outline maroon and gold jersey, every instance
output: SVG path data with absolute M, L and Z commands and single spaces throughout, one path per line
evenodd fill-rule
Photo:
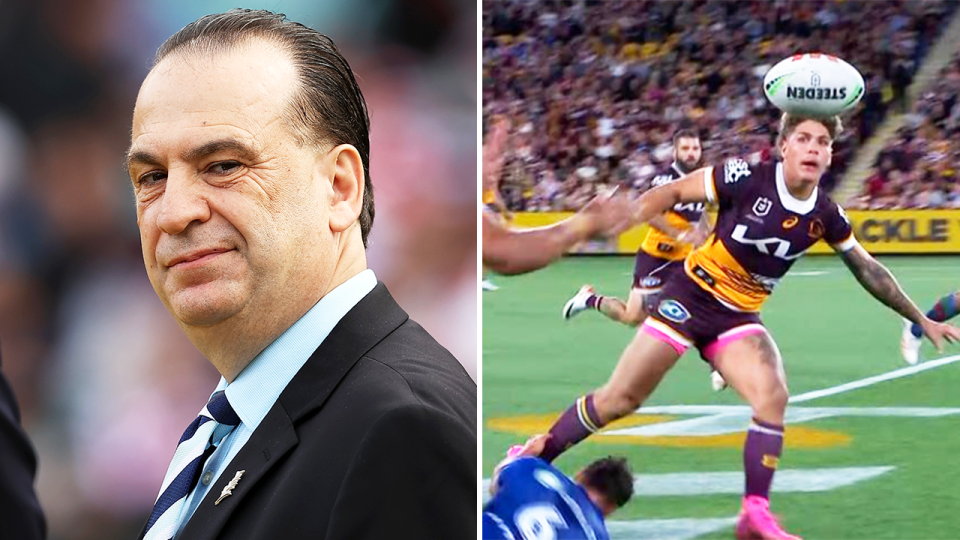
M 679 242 L 669 235 L 651 226 L 640 247 L 640 251 L 661 259 L 672 260 L 682 260 L 692 251 L 692 246 L 687 243 Z M 683 203 L 675 205 L 670 211 L 665 213 L 665 217 L 670 225 L 681 230 L 686 230 L 699 220 L 704 210 L 704 203 Z M 651 183 L 651 187 L 656 187 L 674 182 L 684 176 L 674 163 L 667 171 L 654 177 Z
M 691 253 L 685 263 L 686 273 L 700 286 L 729 307 L 743 311 L 757 311 L 792 265 L 812 245 L 822 238 L 836 250 L 845 252 L 858 244 L 844 211 L 817 187 L 807 200 L 796 199 L 787 191 L 781 162 L 768 162 L 753 166 L 740 159 L 732 159 L 720 167 L 706 168 L 705 187 L 708 201 L 719 205 L 718 215 L 713 234 L 702 246 Z

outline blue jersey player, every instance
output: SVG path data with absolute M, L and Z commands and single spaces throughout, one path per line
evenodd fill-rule
M 609 457 L 595 461 L 582 470 L 572 479 L 537 456 L 542 449 L 547 436 L 542 435 L 533 438 L 518 452 L 504 460 L 496 469 L 491 486 L 492 498 L 484 507 L 482 527 L 482 539 L 489 540 L 609 540 L 603 519 L 629 500 L 633 492 L 632 475 L 624 459 Z

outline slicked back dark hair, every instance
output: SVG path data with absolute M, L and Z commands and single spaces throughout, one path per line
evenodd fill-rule
M 580 474 L 584 485 L 593 489 L 602 495 L 611 503 L 620 508 L 629 501 L 633 494 L 633 476 L 625 458 L 620 458 L 610 456 L 591 462 Z
M 373 188 L 369 172 L 369 116 L 364 98 L 349 65 L 330 38 L 301 24 L 288 20 L 285 15 L 263 10 L 234 9 L 224 13 L 204 16 L 183 28 L 163 43 L 156 54 L 154 66 L 173 53 L 210 55 L 221 54 L 249 41 L 258 38 L 273 42 L 289 54 L 297 72 L 298 86 L 287 108 L 285 120 L 300 144 L 322 145 L 328 143 L 335 145 L 350 144 L 356 147 L 361 157 L 365 179 L 362 209 L 359 218 L 364 248 L 374 219 Z
M 684 128 L 679 130 L 674 133 L 672 141 L 675 147 L 681 138 L 691 138 L 695 139 L 700 140 L 700 136 L 696 130 Z

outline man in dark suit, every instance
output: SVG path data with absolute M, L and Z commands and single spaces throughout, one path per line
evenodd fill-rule
M 45 520 L 34 491 L 34 477 L 37 465 L 36 457 L 30 443 L 21 427 L 18 407 L 13 393 L 5 377 L 0 371 L 0 539 L 41 540 L 45 537 Z
M 402 311 L 365 263 L 365 246 L 374 216 L 369 166 L 369 122 L 364 100 L 347 63 L 327 37 L 266 11 L 237 10 L 200 18 L 164 43 L 137 99 L 127 163 L 135 194 L 145 265 L 155 291 L 189 338 L 223 375 L 210 400 L 180 439 L 141 539 L 472 538 L 476 536 L 476 387 L 460 364 Z

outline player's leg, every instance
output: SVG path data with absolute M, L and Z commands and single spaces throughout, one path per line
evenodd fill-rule
M 482 273 L 482 277 L 481 286 L 483 291 L 495 291 L 500 288 L 492 282 L 487 276 L 487 270 L 484 266 Z
M 690 346 L 689 341 L 667 328 L 667 332 L 659 331 L 645 323 L 624 351 L 608 382 L 594 392 L 578 398 L 555 422 L 549 432 L 550 436 L 541 457 L 548 461 L 552 461 L 568 448 L 584 439 L 610 422 L 634 412 L 654 390 L 666 372 L 673 367 L 685 348 Z
M 784 418 L 789 394 L 780 353 L 771 337 L 761 324 L 747 324 L 721 334 L 715 342 L 705 348 L 705 356 L 711 358 L 716 368 L 722 373 L 728 384 L 736 390 L 752 408 L 753 418 L 748 430 L 743 452 L 743 460 L 746 483 L 743 508 L 737 530 L 737 538 L 756 538 L 784 540 L 798 538 L 783 531 L 769 510 L 769 490 L 783 449 Z
M 595 309 L 610 319 L 627 325 L 636 326 L 646 317 L 643 307 L 643 291 L 635 288 L 630 291 L 627 303 L 616 297 L 599 295 L 590 285 L 584 285 L 577 294 L 566 303 L 563 310 L 563 318 L 568 319 L 579 313 L 589 309 Z
M 636 257 L 632 287 L 626 302 L 616 297 L 598 295 L 592 286 L 584 285 L 564 306 L 562 314 L 566 320 L 582 312 L 591 309 L 597 310 L 612 320 L 633 326 L 639 325 L 646 317 L 644 310 L 644 296 L 660 291 L 671 269 L 678 266 L 678 262 L 661 259 L 640 251 Z
M 919 360 L 919 353 L 922 341 L 922 330 L 920 326 L 904 319 L 901 343 L 901 352 L 905 361 L 909 364 L 916 364 Z M 942 322 L 949 320 L 960 314 L 960 290 L 940 298 L 926 315 L 933 321 Z

